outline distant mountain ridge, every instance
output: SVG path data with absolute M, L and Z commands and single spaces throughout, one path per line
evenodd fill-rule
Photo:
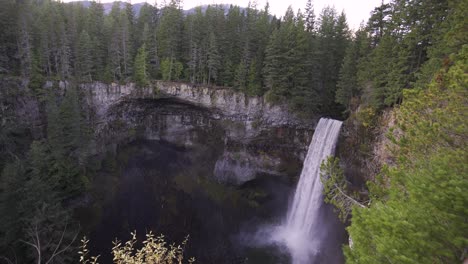
M 104 13 L 108 15 L 111 11 L 112 7 L 115 3 L 120 3 L 120 8 L 124 8 L 126 3 L 126 2 L 119 1 L 116 1 L 112 2 L 102 3 L 102 4 L 104 8 Z M 196 8 L 201 7 L 203 14 L 210 5 L 202 5 L 200 6 L 195 7 L 185 10 L 184 9 L 184 14 L 189 15 L 189 14 L 193 14 L 196 12 Z M 139 16 L 140 11 L 143 6 L 149 3 L 143 2 L 132 4 L 132 6 L 133 10 L 136 16 Z M 88 8 L 92 5 L 90 4 L 94 1 L 85 0 L 81 1 L 73 1 L 68 3 L 71 4 L 81 4 L 85 7 Z M 220 6 L 225 10 L 225 14 L 227 14 L 231 5 L 236 5 L 234 4 L 221 4 L 217 5 Z M 241 11 L 245 10 L 247 8 L 240 7 Z
M 112 2 L 102 3 L 102 4 L 104 8 L 104 12 L 105 14 L 109 14 L 111 11 L 112 7 L 116 2 L 120 4 L 120 8 L 124 8 L 126 3 L 126 2 L 119 1 L 116 1 Z M 140 12 L 141 7 L 148 3 L 142 2 L 140 3 L 132 4 L 132 6 L 134 13 L 138 16 Z M 92 5 L 90 4 L 94 1 L 85 0 L 83 1 L 73 1 L 68 3 L 73 4 L 81 4 L 85 7 L 88 8 Z

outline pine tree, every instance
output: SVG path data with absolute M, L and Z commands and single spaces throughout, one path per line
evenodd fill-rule
M 218 78 L 218 72 L 221 65 L 220 64 L 220 59 L 221 59 L 218 51 L 218 47 L 216 42 L 216 38 L 213 32 L 211 32 L 210 35 L 210 40 L 209 45 L 207 67 L 208 65 L 208 83 L 209 85 L 212 78 L 215 82 Z
M 126 2 L 126 8 L 120 12 L 120 18 L 119 22 L 120 22 L 119 29 L 121 36 L 120 41 L 121 39 L 122 63 L 123 69 L 123 73 L 125 77 L 131 75 L 132 71 L 133 46 L 133 30 L 134 16 L 132 8 L 130 4 Z
M 225 77 L 223 82 L 229 85 L 234 85 L 234 81 L 236 73 L 237 68 L 240 63 L 242 58 L 243 46 L 243 38 L 244 18 L 241 12 L 239 7 L 231 5 L 226 18 L 226 24 L 225 31 L 222 35 L 226 36 L 223 44 L 221 45 L 226 52 L 226 57 L 224 60 L 223 69 L 225 69 L 224 77 Z
M 102 4 L 98 2 L 92 1 L 90 6 L 88 10 L 88 16 L 87 29 L 85 29 L 88 33 L 90 37 L 91 41 L 91 45 L 92 67 L 92 79 L 97 80 L 101 79 L 106 73 L 106 65 L 108 53 L 108 49 L 109 35 L 104 28 L 106 27 L 104 13 L 104 8 Z
M 15 55 L 17 46 L 16 37 L 18 14 L 17 6 L 16 5 L 16 1 L 12 0 L 2 1 L 2 7 L 0 10 L 0 17 L 2 18 L 0 21 L 0 73 L 4 74 L 6 73 L 10 74 L 15 72 L 17 67 L 17 63 L 15 59 Z
M 107 67 L 109 69 L 112 76 L 112 80 L 121 80 L 124 76 L 124 68 L 122 64 L 123 58 L 123 50 L 121 45 L 123 41 L 122 40 L 122 35 L 119 29 L 120 13 L 120 8 L 119 3 L 115 2 L 112 7 L 110 14 L 106 18 L 106 26 L 109 33 L 109 38 L 110 38 L 108 46 Z
M 255 96 L 261 96 L 263 93 L 259 75 L 258 74 L 258 66 L 256 61 L 255 59 L 251 62 L 250 67 L 248 72 L 247 87 L 246 92 L 248 95 Z
M 293 86 L 291 90 L 291 102 L 294 109 L 308 114 L 312 114 L 317 111 L 319 103 L 317 99 L 318 96 L 313 87 L 311 76 L 312 68 L 312 62 L 309 56 L 310 52 L 309 34 L 306 33 L 304 22 L 300 13 L 296 18 L 295 39 L 294 47 L 291 51 L 291 55 L 292 59 L 291 64 L 293 80 Z
M 468 200 L 468 196 L 464 190 L 468 188 L 466 178 L 466 142 L 459 136 L 468 133 L 467 128 L 463 123 L 466 106 L 466 80 L 462 81 L 468 58 L 468 51 L 466 47 L 451 56 L 451 65 L 443 68 L 434 74 L 432 82 L 423 89 L 406 91 L 404 101 L 397 113 L 398 130 L 402 133 L 398 139 L 391 138 L 398 145 L 397 164 L 390 170 L 384 170 L 381 175 L 387 179 L 385 186 L 378 186 L 387 191 L 384 197 L 376 196 L 368 208 L 354 209 L 351 225 L 348 229 L 353 242 L 352 248 L 347 247 L 345 251 L 347 262 L 352 263 L 455 263 L 463 258 L 467 240 L 466 204 Z
M 325 112 L 334 112 L 338 110 L 335 104 L 335 93 L 340 69 L 342 65 L 348 43 L 349 43 L 349 31 L 344 13 L 338 16 L 335 8 L 327 7 L 322 10 L 319 19 L 320 25 L 317 31 L 318 41 L 318 48 L 317 59 L 320 75 L 320 81 L 317 87 L 321 105 L 320 111 Z
M 390 24 L 390 19 L 392 11 L 391 4 L 382 4 L 378 7 L 377 7 L 371 12 L 371 16 L 368 21 L 367 25 L 367 29 L 369 33 L 372 40 L 372 46 L 375 47 L 377 46 L 383 36 L 385 32 L 389 32 Z
M 291 7 L 289 7 L 283 19 L 284 21 L 280 28 L 274 31 L 266 50 L 264 73 L 265 79 L 265 84 L 269 92 L 268 98 L 273 101 L 278 101 L 278 100 L 290 97 L 292 91 L 293 81 L 292 62 L 291 58 L 293 58 L 290 53 L 294 52 L 294 44 L 296 40 L 295 37 L 294 13 Z
M 349 110 L 351 98 L 359 96 L 362 90 L 362 85 L 358 78 L 359 65 L 366 56 L 370 48 L 370 43 L 365 30 L 361 28 L 355 34 L 355 38 L 348 47 L 346 53 L 340 72 L 335 99 L 336 102 L 344 106 Z
M 180 46 L 182 42 L 181 36 L 182 30 L 182 19 L 183 17 L 181 9 L 181 4 L 180 0 L 171 0 L 168 5 L 163 8 L 162 13 L 158 27 L 157 31 L 158 47 L 158 51 L 161 58 L 167 58 L 166 62 L 169 62 L 169 69 L 165 69 L 169 76 L 165 76 L 169 79 L 172 80 L 173 78 L 172 74 L 176 67 L 180 66 L 175 64 L 177 64 L 181 53 Z M 162 62 L 161 65 L 162 68 Z
M 21 210 L 20 208 L 21 202 L 24 197 L 22 190 L 27 178 L 25 171 L 25 165 L 23 161 L 17 160 L 8 164 L 3 168 L 0 179 L 0 184 L 2 191 L 0 194 L 0 212 L 3 212 L 0 215 L 0 233 L 2 237 L 0 241 L 0 248 L 17 246 L 17 241 L 21 236 L 21 226 L 18 225 L 18 220 L 21 216 Z
M 80 80 L 87 81 L 92 81 L 92 65 L 93 67 L 92 58 L 92 44 L 91 39 L 88 33 L 84 30 L 80 33 L 77 50 L 76 65 L 76 73 Z
M 241 91 L 245 91 L 247 86 L 246 87 L 247 81 L 247 71 L 248 71 L 247 67 L 248 67 L 246 62 L 243 59 L 238 65 L 236 71 L 235 70 L 234 83 L 234 88 L 239 90 Z
M 315 28 L 314 29 L 315 23 L 315 16 L 314 9 L 313 5 L 312 0 L 307 0 L 305 11 L 305 27 L 307 32 L 314 32 Z
M 148 68 L 146 46 L 144 43 L 138 50 L 137 54 L 135 58 L 134 69 L 134 79 L 137 85 L 141 87 L 142 87 L 148 84 L 148 74 L 147 72 Z
M 30 28 L 30 14 L 27 9 L 29 7 L 24 3 L 19 5 L 20 9 L 19 12 L 19 16 L 18 20 L 19 20 L 18 27 L 19 31 L 17 45 L 19 46 L 17 47 L 19 58 L 21 75 L 24 77 L 30 77 L 32 69 L 32 48 Z

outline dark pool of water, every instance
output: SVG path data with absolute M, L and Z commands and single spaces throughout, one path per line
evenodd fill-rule
M 286 209 L 288 196 L 291 190 L 286 178 L 263 176 L 242 186 L 227 186 L 217 183 L 212 174 L 218 151 L 211 149 L 188 149 L 157 141 L 140 140 L 118 150 L 114 165 L 122 169 L 109 173 L 104 173 L 99 176 L 108 179 L 98 179 L 96 188 L 97 196 L 101 197 L 99 205 L 95 205 L 81 216 L 87 224 L 90 231 L 90 247 L 93 255 L 100 255 L 101 263 L 110 263 L 112 242 L 116 238 L 126 241 L 133 230 L 141 237 L 150 230 L 157 234 L 163 234 L 171 241 L 180 243 L 186 236 L 190 236 L 186 252 L 188 256 L 194 256 L 198 263 L 245 263 L 246 251 L 236 241 L 235 237 L 245 225 L 255 225 L 269 219 L 278 218 Z
M 260 175 L 257 179 L 239 186 L 228 186 L 218 183 L 213 177 L 212 173 L 216 159 L 222 153 L 211 146 L 188 149 L 157 141 L 139 140 L 119 149 L 114 157 L 104 164 L 103 172 L 95 182 L 96 204 L 81 211 L 80 217 L 83 224 L 89 232 L 91 254 L 100 256 L 100 263 L 111 263 L 111 255 L 112 241 L 118 238 L 125 241 L 130 238 L 130 232 L 136 231 L 141 240 L 149 230 L 156 234 L 164 234 L 170 242 L 180 243 L 189 234 L 189 242 L 185 251 L 187 256 L 194 256 L 198 263 L 248 263 L 252 264 L 271 263 L 288 263 L 288 254 L 274 247 L 256 247 L 248 246 L 242 234 L 255 232 L 256 228 L 267 223 L 277 223 L 285 216 L 293 187 L 287 177 Z M 323 243 L 332 243 L 333 249 L 322 256 L 316 263 L 342 263 L 339 241 L 343 240 L 343 227 L 336 223 L 336 218 L 332 213 L 323 218 L 324 224 L 333 224 L 339 232 L 332 232 L 333 239 Z M 116 167 L 111 170 L 105 166 Z

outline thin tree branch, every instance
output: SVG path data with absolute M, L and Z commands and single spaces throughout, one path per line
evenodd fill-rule
M 362 208 L 366 208 L 366 206 L 362 204 L 353 198 L 349 196 L 341 190 L 341 188 L 336 184 L 334 184 L 335 187 L 340 193 L 341 194 L 346 198 Z

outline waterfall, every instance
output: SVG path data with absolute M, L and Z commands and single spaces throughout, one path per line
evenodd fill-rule
M 289 248 L 294 264 L 310 264 L 310 256 L 318 247 L 320 243 L 317 233 L 321 228 L 318 222 L 323 202 L 322 191 L 323 187 L 320 178 L 320 168 L 322 161 L 334 153 L 342 122 L 331 119 L 321 118 L 314 133 L 303 167 L 295 193 L 293 201 L 289 209 L 285 223 L 278 229 L 277 240 L 281 240 Z
M 342 122 L 331 119 L 327 119 L 321 118 L 317 126 L 305 160 L 299 181 L 295 193 L 292 205 L 289 209 L 287 219 L 286 225 L 292 229 L 300 230 L 305 233 L 312 234 L 317 213 L 323 201 L 322 196 L 322 186 L 320 178 L 320 167 L 323 160 L 334 153 L 335 148 Z

